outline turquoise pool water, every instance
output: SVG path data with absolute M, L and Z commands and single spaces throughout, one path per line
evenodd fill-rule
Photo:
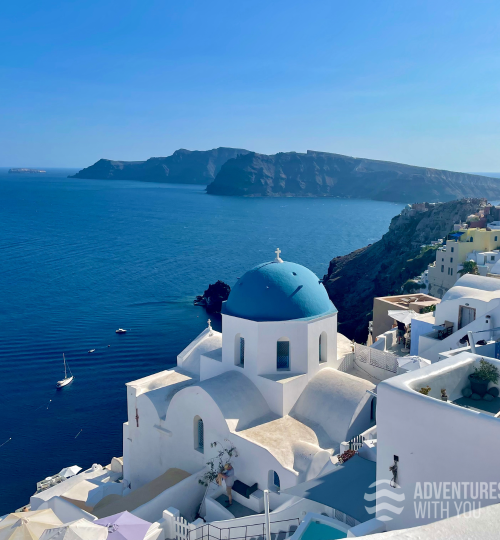
M 300 538 L 300 540 L 333 540 L 342 539 L 347 537 L 346 533 L 326 524 L 312 520 L 307 526 Z

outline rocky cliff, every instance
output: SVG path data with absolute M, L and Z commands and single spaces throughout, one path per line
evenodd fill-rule
M 339 311 L 339 332 L 358 342 L 366 342 L 368 322 L 372 317 L 373 297 L 401 294 L 401 287 L 406 280 L 414 277 L 426 269 L 428 264 L 435 260 L 435 249 L 424 250 L 420 247 L 440 238 L 444 238 L 453 228 L 454 223 L 465 220 L 469 215 L 477 212 L 485 203 L 485 199 L 462 199 L 462 200 L 432 205 L 426 204 L 426 210 L 413 216 L 402 214 L 393 218 L 387 233 L 377 242 L 344 256 L 334 258 L 330 263 L 328 271 L 324 278 L 324 285 L 331 299 Z
M 396 163 L 357 158 L 322 152 L 309 151 L 305 154 L 292 152 L 269 155 L 247 153 L 225 163 L 213 182 L 207 188 L 207 193 L 225 195 L 264 196 L 327 196 L 347 198 L 358 198 L 399 202 L 413 202 L 425 199 L 430 202 L 445 201 L 467 197 L 487 197 L 491 199 L 500 199 L 500 180 L 482 176 L 413 166 Z
M 225 162 L 242 154 L 248 153 L 248 150 L 221 147 L 216 149 L 205 151 L 191 151 L 183 149 L 177 150 L 169 157 L 154 157 L 144 161 L 133 162 L 127 161 L 116 161 L 105 159 L 101 159 L 93 165 L 78 172 L 71 178 L 97 179 L 138 180 L 171 183 L 198 184 L 205 185 L 213 181 L 222 166 Z

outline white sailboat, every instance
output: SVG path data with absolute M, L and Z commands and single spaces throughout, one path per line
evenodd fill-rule
M 63 352 L 64 369 L 65 373 L 64 374 L 64 379 L 60 381 L 57 382 L 56 387 L 59 388 L 63 387 L 69 384 L 73 381 L 74 377 L 71 372 L 71 370 L 67 364 L 65 358 L 64 354 Z M 69 369 L 70 376 L 68 377 L 67 373 L 67 369 Z

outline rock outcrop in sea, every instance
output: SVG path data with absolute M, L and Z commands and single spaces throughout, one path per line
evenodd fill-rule
M 207 192 L 211 194 L 249 196 L 291 196 L 357 198 L 398 202 L 414 202 L 424 200 L 431 202 L 455 200 L 464 197 L 486 197 L 491 200 L 500 199 L 500 179 L 483 176 L 414 166 L 397 163 L 352 157 L 323 152 L 307 151 L 307 154 L 291 152 L 268 155 L 253 153 L 246 153 L 228 161 L 224 164 L 212 183 L 208 185 Z
M 486 204 L 486 199 L 469 198 L 433 205 L 426 204 L 426 210 L 412 216 L 404 213 L 394 217 L 391 221 L 388 232 L 377 242 L 343 256 L 334 258 L 330 263 L 327 274 L 323 278 L 324 286 L 339 312 L 339 332 L 360 343 L 366 342 L 368 323 L 372 316 L 373 297 L 401 294 L 401 287 L 407 280 L 416 276 L 425 270 L 429 264 L 435 260 L 435 249 L 423 249 L 422 245 L 428 245 L 434 240 L 445 237 L 452 230 L 455 223 L 464 222 L 468 216 L 477 212 L 480 207 Z
M 231 289 L 229 285 L 220 280 L 219 280 L 214 284 L 210 284 L 203 294 L 196 297 L 194 304 L 202 306 L 210 313 L 221 313 L 222 302 L 226 301 L 229 296 Z
M 116 161 L 102 158 L 93 165 L 78 172 L 70 178 L 93 179 L 135 180 L 168 183 L 197 184 L 206 185 L 213 181 L 223 164 L 231 159 L 249 151 L 242 149 L 221 147 L 216 149 L 205 151 L 191 151 L 183 149 L 177 150 L 169 157 L 153 157 L 145 161 Z

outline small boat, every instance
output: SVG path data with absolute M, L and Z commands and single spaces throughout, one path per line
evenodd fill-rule
M 120 328 L 116 330 L 116 333 L 119 334 L 123 334 L 127 332 L 127 330 L 125 329 Z
M 70 369 L 65 360 L 65 357 L 63 353 L 64 371 L 64 379 L 57 382 L 56 387 L 57 388 L 61 388 L 69 384 L 73 381 L 74 377 L 72 374 Z M 67 375 L 67 369 L 69 369 L 70 376 Z
M 88 353 L 92 353 L 95 352 L 95 349 L 92 349 L 88 351 Z

